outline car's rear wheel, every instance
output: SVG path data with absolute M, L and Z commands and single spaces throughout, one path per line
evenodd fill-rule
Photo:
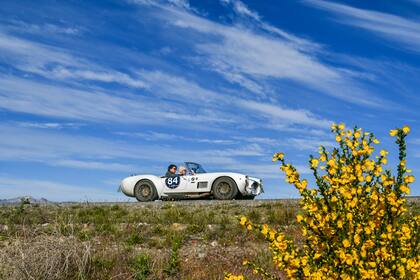
M 141 202 L 153 201 L 157 199 L 158 195 L 155 187 L 153 183 L 149 180 L 140 180 L 136 185 L 134 190 L 134 194 L 137 200 Z
M 213 185 L 212 189 L 213 195 L 216 199 L 221 200 L 230 200 L 236 197 L 238 190 L 237 186 L 235 182 L 232 178 L 228 177 L 221 177 L 217 179 L 216 179 Z

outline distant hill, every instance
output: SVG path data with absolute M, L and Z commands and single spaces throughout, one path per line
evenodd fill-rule
M 23 203 L 28 204 L 48 204 L 53 203 L 44 198 L 37 199 L 33 197 L 29 196 L 21 196 L 23 197 L 19 197 L 8 199 L 0 199 L 0 205 L 4 205 L 19 204 Z

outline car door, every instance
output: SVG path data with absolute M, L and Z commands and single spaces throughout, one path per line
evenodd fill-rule
M 162 182 L 162 184 L 164 187 L 164 193 L 169 193 L 167 194 L 175 193 L 179 193 L 188 192 L 188 178 L 186 178 L 190 176 L 183 176 L 175 175 L 177 176 L 169 177 L 165 177 L 161 178 Z
M 189 192 L 205 192 L 209 191 L 210 188 L 209 183 L 209 175 L 205 173 L 201 174 L 195 174 L 187 177 L 190 177 L 188 181 L 188 185 L 187 186 L 189 190 Z

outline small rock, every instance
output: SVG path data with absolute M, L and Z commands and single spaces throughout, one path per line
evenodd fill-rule
M 178 231 L 182 231 L 186 229 L 187 227 L 187 225 L 178 223 L 173 223 L 171 227 L 172 227 L 173 230 Z
M 49 223 L 45 223 L 40 226 L 45 227 L 49 226 Z
M 197 256 L 200 260 L 201 259 L 205 258 L 207 254 L 206 253 L 205 249 L 201 247 L 197 248 Z
M 8 225 L 4 225 L 0 224 L 0 231 L 8 231 L 9 228 Z
M 213 247 L 216 247 L 218 244 L 218 242 L 216 240 L 212 242 L 209 244 Z

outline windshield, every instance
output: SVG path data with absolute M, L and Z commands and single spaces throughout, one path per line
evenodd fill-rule
M 206 172 L 200 164 L 189 162 L 187 162 L 185 163 L 189 171 L 191 171 L 195 173 L 196 174 L 202 173 L 206 173 Z

